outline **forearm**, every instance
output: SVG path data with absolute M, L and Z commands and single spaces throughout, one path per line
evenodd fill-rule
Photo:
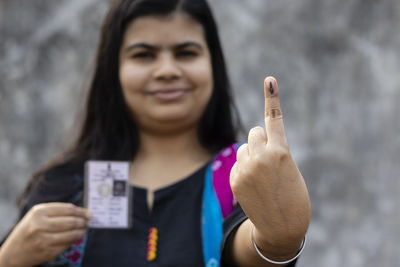
M 277 266 L 277 265 L 269 263 L 261 258 L 256 251 L 253 245 L 251 236 L 252 228 L 252 222 L 248 219 L 241 224 L 228 245 L 228 254 L 233 263 L 238 266 L 248 267 L 255 266 Z M 298 252 L 303 237 L 275 239 L 275 243 L 271 243 L 265 238 L 260 235 L 260 233 L 256 232 L 255 239 L 257 246 L 263 255 L 270 259 L 277 261 L 284 261 L 293 258 Z M 287 265 L 278 265 L 281 266 L 289 266 Z
M 6 259 L 3 255 L 3 250 L 1 246 L 0 249 L 0 265 L 1 267 L 5 267 L 9 266 L 7 262 L 6 263 Z
M 4 251 L 4 244 L 1 248 L 0 246 L 0 267 L 13 267 L 12 264 L 10 264 L 8 256 L 7 258 Z

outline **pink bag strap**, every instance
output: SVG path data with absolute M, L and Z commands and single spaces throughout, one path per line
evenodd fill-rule
M 236 203 L 231 189 L 229 180 L 230 178 L 230 172 L 232 168 L 236 161 L 236 152 L 240 145 L 241 144 L 233 144 L 228 147 L 220 151 L 214 158 L 212 165 L 213 187 L 220 205 L 222 213 L 224 219 L 229 216 L 232 212 Z

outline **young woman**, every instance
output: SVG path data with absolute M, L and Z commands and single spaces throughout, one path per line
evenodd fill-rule
M 207 3 L 201 0 L 120 0 L 113 3 L 103 26 L 95 71 L 88 98 L 86 113 L 80 136 L 75 145 L 59 159 L 40 171 L 33 177 L 21 199 L 21 219 L 0 247 L 0 266 L 145 266 L 257 266 L 294 265 L 296 256 L 304 245 L 305 235 L 310 221 L 310 204 L 306 185 L 289 151 L 283 127 L 276 80 L 270 76 L 264 80 L 266 128 L 256 127 L 250 130 L 247 144 L 236 146 L 236 127 L 226 69 L 215 23 Z M 129 180 L 133 194 L 133 226 L 126 230 L 86 229 L 90 214 L 82 206 L 84 162 L 92 159 L 129 161 L 132 165 Z

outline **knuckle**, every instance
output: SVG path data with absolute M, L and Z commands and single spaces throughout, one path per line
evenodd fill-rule
M 75 209 L 76 207 L 74 204 L 70 203 L 65 203 L 66 207 L 71 209 Z
M 76 206 L 73 204 L 69 203 L 67 207 L 68 207 L 69 213 L 70 214 L 73 216 L 80 216 L 81 214 L 80 208 Z
M 271 152 L 272 157 L 280 161 L 283 161 L 289 158 L 290 156 L 290 154 L 288 148 L 284 146 L 277 146 L 279 147 L 275 147 Z
M 290 153 L 290 151 L 288 143 L 285 137 L 285 141 L 284 139 L 280 144 L 281 148 L 285 150 L 289 153 Z
M 263 127 L 262 127 L 258 125 L 254 127 L 253 126 L 252 130 L 259 131 L 263 132 L 264 131 Z
M 267 158 L 264 154 L 260 153 L 255 153 L 252 158 L 252 162 L 253 162 L 255 166 L 260 166 L 260 165 L 262 166 L 266 164 L 267 162 Z
M 63 228 L 68 229 L 74 229 L 75 227 L 75 220 L 72 218 L 67 218 L 62 221 Z
M 26 232 L 28 236 L 31 236 L 35 235 L 36 231 L 35 227 L 31 224 L 27 224 L 29 225 L 26 227 Z
M 40 215 L 43 211 L 43 204 L 39 204 L 35 205 L 31 208 L 30 213 L 33 215 Z
M 238 168 L 238 169 L 237 173 L 239 177 L 243 177 L 243 179 L 246 179 L 250 174 L 250 172 L 251 174 L 250 169 L 248 165 L 244 168 Z
M 242 191 L 243 193 L 247 187 L 252 184 L 253 181 L 252 180 L 248 170 L 240 168 L 235 174 L 236 175 L 231 175 L 230 180 L 230 185 L 232 192 L 237 195 L 241 195 Z
M 263 128 L 259 126 L 254 126 L 256 127 L 251 128 L 249 132 L 249 136 L 252 135 L 259 134 L 262 130 L 263 132 Z
M 234 193 L 237 191 L 237 187 L 234 179 L 231 179 L 230 182 L 231 191 Z
M 230 177 L 234 176 L 235 174 L 236 176 L 237 170 L 237 162 L 235 162 L 230 171 Z
M 243 144 L 238 148 L 237 153 L 247 150 L 247 148 L 248 144 L 246 143 Z
M 75 242 L 81 239 L 82 239 L 82 238 L 84 235 L 86 231 L 84 230 L 76 230 L 73 236 L 73 242 Z
M 33 236 L 38 235 L 42 232 L 42 228 L 41 225 L 36 222 L 33 222 L 28 225 L 28 227 L 27 232 L 29 236 Z
M 87 225 L 88 225 L 88 221 L 85 219 L 80 219 L 80 222 L 79 227 L 82 228 L 86 229 Z
M 237 191 L 240 187 L 240 181 L 239 177 L 240 174 L 237 170 L 235 173 L 231 173 L 229 182 L 230 184 L 231 189 L 233 192 Z
M 233 169 L 232 169 L 229 177 L 230 185 L 231 183 L 231 186 L 234 181 L 235 179 L 236 181 L 237 171 L 233 171 Z
M 244 158 L 247 154 L 247 146 L 249 145 L 245 144 L 242 144 L 244 145 L 241 145 L 237 151 L 237 160 L 240 161 L 244 159 Z
M 76 213 L 77 211 L 77 210 L 76 206 L 71 203 L 64 203 L 66 209 L 67 209 L 73 213 Z
M 232 177 L 231 175 L 230 182 L 230 186 L 232 191 L 235 192 L 236 192 L 239 187 L 238 185 L 238 181 L 237 177 Z
M 74 218 L 76 219 L 72 219 L 71 223 L 71 227 L 74 229 L 78 229 L 83 227 L 84 226 L 83 221 L 83 220 L 79 218 Z
M 74 218 L 70 220 L 69 223 L 69 227 L 70 229 L 74 229 L 79 228 L 79 220 Z

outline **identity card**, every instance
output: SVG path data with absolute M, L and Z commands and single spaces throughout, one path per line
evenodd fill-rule
M 131 223 L 131 191 L 128 183 L 130 166 L 129 162 L 115 161 L 87 161 L 85 168 L 85 205 L 91 213 L 92 217 L 89 223 L 89 227 L 96 228 L 129 228 Z

